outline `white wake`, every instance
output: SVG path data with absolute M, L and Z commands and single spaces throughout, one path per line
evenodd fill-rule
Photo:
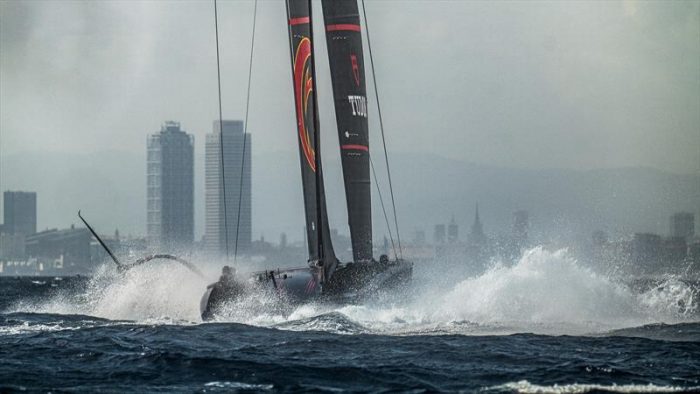
M 426 273 L 416 277 L 413 291 L 396 300 L 368 304 L 334 307 L 326 305 L 303 305 L 287 316 L 257 310 L 254 314 L 242 304 L 258 300 L 249 300 L 234 305 L 225 321 L 298 330 L 323 330 L 342 333 L 369 332 L 405 335 L 427 333 L 491 334 L 525 332 L 552 334 L 586 334 L 653 323 L 676 323 L 698 320 L 698 291 L 679 279 L 670 277 L 661 281 L 653 288 L 638 293 L 618 278 L 601 276 L 582 266 L 564 250 L 551 252 L 539 247 L 527 251 L 515 265 L 496 264 L 483 274 L 454 281 L 447 286 L 440 270 L 416 270 Z M 152 323 L 200 323 L 199 302 L 207 284 L 216 279 L 216 271 L 211 269 L 208 281 L 198 278 L 185 269 L 171 264 L 160 263 L 131 270 L 122 276 L 107 268 L 100 270 L 84 290 L 76 294 L 66 294 L 37 305 L 18 305 L 15 310 L 46 313 L 82 314 L 115 320 L 127 320 Z

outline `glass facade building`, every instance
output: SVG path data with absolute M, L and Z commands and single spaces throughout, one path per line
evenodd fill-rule
M 147 151 L 147 230 L 148 240 L 151 247 L 171 250 L 191 248 L 194 237 L 194 137 L 182 130 L 178 122 L 168 121 L 163 124 L 160 132 L 148 136 Z
M 249 133 L 244 139 L 244 126 L 242 121 L 234 120 L 224 120 L 220 127 L 219 121 L 213 121 L 213 132 L 206 136 L 205 155 L 205 224 L 204 247 L 207 252 L 219 256 L 226 255 L 227 245 L 226 239 L 227 235 L 226 227 L 228 227 L 228 243 L 229 255 L 233 255 L 237 238 L 239 252 L 248 252 L 251 246 L 252 238 L 251 164 L 251 137 Z M 224 175 L 222 178 L 222 163 L 221 134 L 219 130 L 223 130 L 223 165 Z M 225 185 L 226 209 L 224 211 L 224 189 Z M 240 198 L 240 222 L 237 227 L 239 216 L 239 196 Z M 245 160 L 242 160 L 244 148 L 245 139 Z

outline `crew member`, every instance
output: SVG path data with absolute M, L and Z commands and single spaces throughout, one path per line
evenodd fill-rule
M 219 282 L 224 283 L 231 282 L 235 281 L 236 272 L 235 268 L 233 268 L 229 266 L 224 266 L 222 269 L 222 273 L 220 277 Z

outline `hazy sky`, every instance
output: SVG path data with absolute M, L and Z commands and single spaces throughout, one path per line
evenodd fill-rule
M 535 168 L 546 167 L 591 168 L 647 166 L 683 173 L 700 172 L 700 1 L 603 1 L 509 2 L 368 0 L 366 5 L 390 149 L 403 152 L 421 151 L 483 164 Z M 102 150 L 145 151 L 146 134 L 157 131 L 164 120 L 175 119 L 195 135 L 198 152 L 203 149 L 204 136 L 217 114 L 213 6 L 209 1 L 28 1 L 0 1 L 0 155 L 31 151 L 78 152 Z M 249 130 L 255 135 L 254 153 L 296 149 L 284 5 L 282 1 L 259 0 Z M 220 1 L 220 11 L 224 118 L 243 118 L 252 23 L 253 0 Z M 333 125 L 330 103 L 327 63 L 318 61 L 323 124 Z
M 549 185 L 546 190 L 521 189 L 516 196 L 485 195 L 495 181 L 476 187 L 460 187 L 466 180 L 452 175 L 434 180 L 438 191 L 462 190 L 447 203 L 440 193 L 421 203 L 422 194 L 406 196 L 421 169 L 406 163 L 436 155 L 481 165 L 522 169 L 556 168 L 587 169 L 645 166 L 680 173 L 700 174 L 700 1 L 595 1 L 511 2 L 366 0 L 366 5 L 390 153 L 402 153 L 404 164 L 395 169 L 398 211 L 407 232 L 455 214 L 462 225 L 471 224 L 474 201 L 481 200 L 485 221 L 507 227 L 513 209 L 533 209 L 533 222 L 544 219 L 545 212 L 523 203 L 537 198 L 526 193 L 547 195 L 563 185 Z M 0 189 L 36 190 L 39 194 L 39 227 L 64 227 L 75 221 L 76 209 L 84 209 L 99 225 L 139 234 L 145 232 L 145 159 L 147 134 L 158 131 L 163 120 L 176 120 L 195 137 L 196 233 L 199 239 L 203 228 L 203 162 L 204 140 L 218 114 L 213 3 L 209 1 L 0 1 Z M 285 7 L 283 0 L 259 0 L 249 123 L 253 141 L 254 234 L 275 238 L 282 230 L 296 238 L 303 222 Z M 224 118 L 242 119 L 244 114 L 254 0 L 219 1 Z M 324 35 L 318 35 L 316 48 L 326 179 L 333 224 L 347 233 L 338 167 L 339 159 Z M 634 222 L 624 231 L 665 231 L 668 212 L 691 208 L 700 215 L 696 205 L 661 197 L 642 210 L 649 225 Z M 375 153 L 380 145 L 373 89 L 369 83 L 371 147 Z M 382 233 L 378 208 L 374 210 L 376 234 Z M 609 212 L 596 212 L 595 201 L 581 202 L 604 218 Z M 607 198 L 616 193 L 610 188 L 600 191 Z M 266 159 L 283 157 L 288 161 L 271 163 Z M 315 0 L 316 16 L 320 16 L 320 1 Z

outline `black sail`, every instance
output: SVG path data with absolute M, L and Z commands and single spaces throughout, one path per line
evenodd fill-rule
M 330 278 L 337 264 L 330 237 L 321 167 L 319 130 L 313 50 L 310 0 L 287 0 L 287 9 L 291 56 L 293 85 L 297 126 L 297 136 L 299 142 L 307 237 L 310 261 L 322 261 L 326 280 Z
M 322 3 L 335 107 L 337 126 L 339 135 L 342 164 L 354 261 L 364 261 L 372 259 L 372 240 L 370 174 L 367 105 L 361 31 L 357 0 L 323 0 Z

